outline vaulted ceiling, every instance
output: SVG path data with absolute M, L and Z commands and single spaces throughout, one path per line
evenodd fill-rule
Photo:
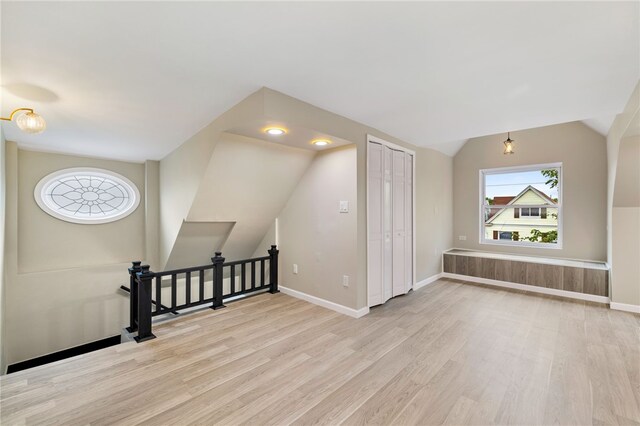
M 265 86 L 368 125 L 418 146 L 432 147 L 451 155 L 467 138 L 576 120 L 586 120 L 605 133 L 612 117 L 621 111 L 640 76 L 639 2 L 394 3 L 390 2 L 311 3 L 103 2 L 1 2 L 2 116 L 17 107 L 32 106 L 48 120 L 48 131 L 39 135 L 26 135 L 10 124 L 3 124 L 6 137 L 25 147 L 136 161 L 161 158 L 244 97 Z

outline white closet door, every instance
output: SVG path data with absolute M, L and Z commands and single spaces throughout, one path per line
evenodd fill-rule
M 407 153 L 405 157 L 405 215 L 406 219 L 405 222 L 406 226 L 405 239 L 405 293 L 412 289 L 413 285 L 413 225 L 414 221 L 413 214 L 413 169 L 414 165 L 413 160 L 413 155 Z
M 368 297 L 369 307 L 383 303 L 384 227 L 383 209 L 384 191 L 384 151 L 382 145 L 374 143 L 368 143 L 368 150 L 368 241 Z
M 380 143 L 369 142 L 367 146 L 367 182 L 368 258 L 368 306 L 380 305 L 393 297 L 405 294 L 413 287 L 413 176 L 414 160 L 412 155 L 400 150 L 394 150 Z
M 384 149 L 384 188 L 383 211 L 384 233 L 383 274 L 383 297 L 382 304 L 395 295 L 393 291 L 393 223 L 392 219 L 393 211 L 393 150 L 385 146 Z
M 392 188 L 392 222 L 393 232 L 392 236 L 393 244 L 392 250 L 393 278 L 393 296 L 401 295 L 406 293 L 406 262 L 407 252 L 406 248 L 407 220 L 406 207 L 407 209 L 406 194 L 406 152 L 393 150 Z

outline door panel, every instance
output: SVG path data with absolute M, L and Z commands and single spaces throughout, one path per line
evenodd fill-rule
M 382 287 L 383 271 L 383 239 L 384 233 L 383 210 L 383 173 L 384 165 L 383 148 L 381 144 L 369 143 L 368 148 L 368 234 L 368 301 L 369 307 L 383 303 L 383 291 Z
M 392 240 L 393 242 L 392 202 L 393 204 L 392 196 L 393 192 L 392 187 L 393 181 L 392 177 L 393 167 L 393 159 L 392 150 L 385 146 L 384 149 L 384 199 L 383 203 L 384 229 L 384 243 L 383 266 L 383 303 L 393 296 L 393 265 L 392 261 L 393 249 Z
M 414 167 L 412 154 L 406 154 L 405 161 L 406 161 L 405 172 L 405 206 L 406 227 L 405 238 L 405 292 L 408 292 L 413 286 L 413 219 L 413 167 Z
M 401 295 L 406 293 L 406 267 L 405 263 L 406 253 L 406 179 L 405 175 L 406 169 L 405 152 L 393 150 L 393 192 L 392 197 L 393 201 L 392 212 L 393 233 L 392 237 L 393 241 L 393 296 Z

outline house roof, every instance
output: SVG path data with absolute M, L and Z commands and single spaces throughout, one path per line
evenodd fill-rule
M 491 214 L 488 219 L 485 223 L 490 223 L 501 213 L 512 205 L 516 203 L 518 199 L 519 199 L 530 190 L 549 202 L 549 205 L 558 205 L 555 201 L 541 191 L 530 185 L 528 185 L 525 189 L 515 196 L 512 197 L 510 196 L 494 197 L 494 203 L 496 199 L 510 199 L 506 206 L 499 209 L 494 213 L 495 209 L 491 208 Z
M 494 205 L 499 205 L 497 206 L 505 205 L 509 204 L 516 196 L 495 196 L 493 199 Z M 496 214 L 502 210 L 502 208 L 500 207 L 491 207 L 490 212 L 489 219 L 496 215 Z

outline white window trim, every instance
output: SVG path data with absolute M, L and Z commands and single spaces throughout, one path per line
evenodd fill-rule
M 112 171 L 104 169 L 84 167 L 61 169 L 46 176 L 39 181 L 34 190 L 34 198 L 39 207 L 46 213 L 51 216 L 66 222 L 80 224 L 103 224 L 117 221 L 126 217 L 133 213 L 139 206 L 141 199 L 140 193 L 136 185 L 130 180 L 124 176 Z M 131 189 L 132 202 L 128 208 L 114 215 L 98 219 L 89 219 L 78 217 L 74 217 L 62 214 L 49 206 L 45 200 L 45 194 L 43 194 L 51 181 L 65 175 L 72 174 L 81 174 L 88 173 L 98 175 L 102 175 Z
M 536 248 L 558 250 L 563 248 L 563 200 L 562 196 L 563 192 L 563 166 L 561 161 L 556 163 L 551 163 L 521 166 L 506 167 L 486 169 L 479 170 L 479 243 L 482 245 L 493 245 L 517 247 Z M 534 171 L 558 167 L 559 171 L 558 200 L 558 242 L 555 244 L 534 242 L 499 240 L 485 239 L 484 214 L 485 188 L 485 176 L 491 174 L 500 174 L 510 172 L 521 172 Z

